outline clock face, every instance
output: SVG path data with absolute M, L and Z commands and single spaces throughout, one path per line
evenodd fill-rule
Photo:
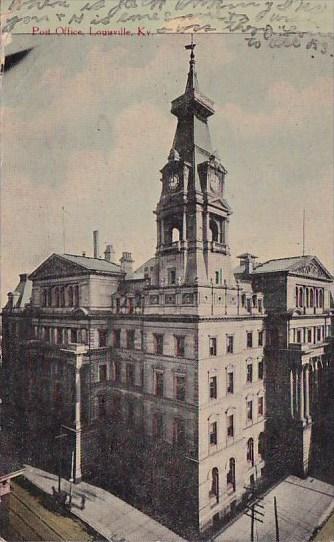
M 217 192 L 219 190 L 220 186 L 220 182 L 219 178 L 216 173 L 212 172 L 210 174 L 210 188 L 213 192 Z
M 172 174 L 168 180 L 168 188 L 170 191 L 174 191 L 178 189 L 179 185 L 179 176 L 176 174 Z

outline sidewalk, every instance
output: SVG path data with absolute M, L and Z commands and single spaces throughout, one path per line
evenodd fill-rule
M 263 523 L 255 521 L 254 530 L 254 539 L 258 542 L 272 542 L 276 540 L 274 509 L 274 495 L 277 500 L 279 539 L 284 542 L 307 542 L 316 528 L 324 522 L 334 508 L 334 486 L 311 477 L 304 480 L 294 476 L 289 476 L 268 492 L 259 503 L 265 508 L 258 508 L 265 517 L 255 514 Z M 214 542 L 246 542 L 250 541 L 251 525 L 251 518 L 244 513 L 227 528 L 213 538 Z
M 78 517 L 106 539 L 115 542 L 122 540 L 122 542 L 186 542 L 182 538 L 156 521 L 110 493 L 87 483 L 83 482 L 73 486 L 71 513 Z M 47 493 L 52 494 L 52 487 L 57 488 L 58 476 L 27 465 L 25 467 L 24 476 L 36 486 Z M 69 482 L 62 479 L 62 489 L 69 492 Z M 84 511 L 80 509 L 83 494 L 86 498 Z

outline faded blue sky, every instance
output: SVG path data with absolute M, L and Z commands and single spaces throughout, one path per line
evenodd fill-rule
M 104 242 L 113 242 L 118 258 L 123 250 L 132 251 L 138 266 L 154 253 L 156 232 L 153 212 L 160 194 L 159 169 L 165 164 L 172 142 L 177 120 L 170 114 L 170 101 L 183 92 L 188 66 L 188 54 L 183 47 L 189 38 L 183 35 L 145 37 L 54 37 L 14 36 L 7 53 L 34 46 L 29 56 L 4 76 L 3 104 L 2 269 L 3 302 L 7 291 L 15 287 L 18 272 L 30 272 L 51 252 L 63 252 L 62 205 L 66 210 L 66 251 L 71 253 L 92 252 L 92 229 L 100 229 L 101 254 Z M 306 252 L 317 254 L 326 266 L 333 272 L 333 97 L 332 58 L 319 55 L 312 59 L 310 51 L 295 49 L 248 48 L 243 36 L 229 35 L 198 35 L 196 39 L 196 65 L 201 91 L 215 101 L 216 113 L 210 122 L 212 139 L 229 173 L 227 179 L 227 197 L 234 211 L 231 222 L 231 246 L 234 257 L 245 250 L 255 253 L 261 260 L 301 253 L 303 207 L 307 208 Z

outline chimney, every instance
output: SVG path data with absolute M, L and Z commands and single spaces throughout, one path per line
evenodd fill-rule
M 98 230 L 94 230 L 93 233 L 94 251 L 94 258 L 99 258 L 99 234 Z
M 21 284 L 22 282 L 26 282 L 27 280 L 27 273 L 23 273 L 19 275 L 20 280 Z
M 120 260 L 121 266 L 121 270 L 127 274 L 132 273 L 133 269 L 133 265 L 134 261 L 132 258 L 132 254 L 129 252 L 123 252 Z
M 115 253 L 115 252 L 113 248 L 112 244 L 107 244 L 106 247 L 104 254 L 106 262 L 107 261 L 112 262 L 114 261 Z
M 255 260 L 257 257 L 249 253 L 241 254 L 241 255 L 237 257 L 240 258 L 240 265 L 244 268 L 243 271 L 247 274 L 251 274 L 253 271 L 255 267 Z

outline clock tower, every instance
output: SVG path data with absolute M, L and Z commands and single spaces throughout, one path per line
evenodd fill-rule
M 185 48 L 191 50 L 188 74 L 185 91 L 181 96 L 172 101 L 171 111 L 178 119 L 174 140 L 167 162 L 161 171 L 162 192 L 156 209 L 157 223 L 157 257 L 159 264 L 159 285 L 181 284 L 197 284 L 205 286 L 212 283 L 234 285 L 234 279 L 230 263 L 230 251 L 228 243 L 228 226 L 231 209 L 224 197 L 224 185 L 227 172 L 217 154 L 212 147 L 208 123 L 209 117 L 214 114 L 213 102 L 200 92 L 195 67 L 194 42 Z

